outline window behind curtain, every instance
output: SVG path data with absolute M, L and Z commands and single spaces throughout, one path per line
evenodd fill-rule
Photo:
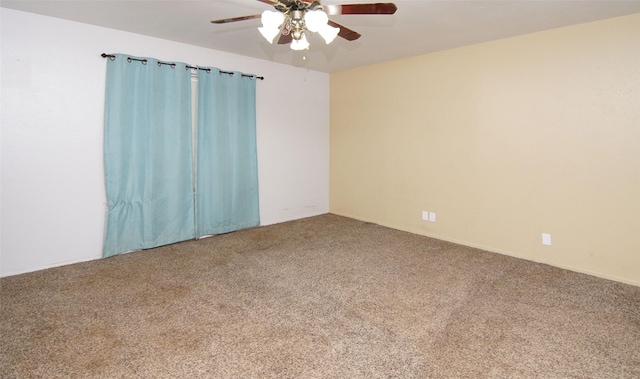
M 107 194 L 107 221 L 103 257 L 123 252 L 154 247 L 211 234 L 218 234 L 259 225 L 257 161 L 255 126 L 255 80 L 236 73 L 230 76 L 216 69 L 198 70 L 197 82 L 193 83 L 190 69 L 183 63 L 165 64 L 151 58 L 133 58 L 117 53 L 114 59 L 108 59 L 105 110 L 105 174 Z M 193 121 L 197 121 L 197 133 L 192 132 Z M 191 97 L 197 91 L 197 101 Z
M 108 60 L 105 107 L 105 177 L 107 197 L 107 224 L 103 256 L 107 257 L 121 252 L 158 246 L 193 238 L 195 234 L 193 200 L 193 190 L 190 73 L 185 64 L 165 65 L 154 59 L 133 60 L 119 54 Z
M 198 70 L 197 160 L 196 197 L 197 236 L 224 233 L 259 225 L 258 178 L 256 136 L 256 105 L 255 101 L 256 79 L 244 77 L 238 71 L 232 75 L 222 74 L 216 68 L 210 71 Z

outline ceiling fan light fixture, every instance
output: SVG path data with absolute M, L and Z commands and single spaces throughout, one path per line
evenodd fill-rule
M 298 51 L 306 49 L 310 46 L 304 34 L 303 33 L 300 39 L 293 39 L 290 46 L 292 50 L 294 50 Z
M 258 28 L 259 31 L 268 42 L 272 44 L 275 38 L 280 32 L 280 26 L 284 23 L 285 17 L 283 13 L 279 12 L 269 11 L 268 10 L 263 12 L 261 18 L 263 27 Z
M 272 44 L 275 38 L 279 33 L 280 35 L 280 29 L 278 28 L 261 27 L 257 29 L 267 41 Z
M 322 37 L 325 40 L 326 44 L 330 44 L 337 36 L 340 30 L 340 28 L 333 27 L 327 24 L 326 24 L 321 28 L 319 29 L 319 33 Z
M 355 31 L 329 20 L 329 16 L 340 15 L 393 15 L 397 10 L 397 6 L 390 2 L 342 4 L 322 5 L 320 0 L 256 0 L 262 3 L 270 4 L 278 11 L 265 11 L 261 14 L 257 14 L 214 20 L 210 23 L 217 24 L 224 24 L 232 22 L 257 19 L 261 17 L 263 26 L 258 28 L 260 32 L 269 43 L 274 43 L 275 38 L 279 33 L 283 36 L 279 39 L 278 44 L 284 44 L 292 41 L 291 48 L 295 50 L 308 49 L 309 45 L 304 32 L 317 33 L 329 44 L 338 36 L 352 42 L 362 36 Z
M 327 26 L 328 21 L 328 17 L 326 13 L 320 10 L 312 10 L 306 12 L 304 17 L 305 23 L 306 28 L 310 31 L 315 33 L 320 31 L 323 27 Z
M 262 13 L 261 18 L 262 23 L 264 27 L 271 28 L 278 28 L 284 23 L 285 19 L 285 15 L 281 12 L 273 11 L 269 11 L 267 10 Z

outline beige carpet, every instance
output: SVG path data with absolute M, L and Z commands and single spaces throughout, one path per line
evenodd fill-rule
M 1 279 L 0 369 L 2 378 L 512 378 L 640 378 L 640 288 L 452 244 L 334 215 L 316 217 L 108 258 Z

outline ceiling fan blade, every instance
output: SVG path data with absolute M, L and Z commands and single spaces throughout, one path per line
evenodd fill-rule
M 350 29 L 331 20 L 329 20 L 328 23 L 331 26 L 339 28 L 340 30 L 338 34 L 341 37 L 349 41 L 352 41 L 357 39 L 361 37 L 361 34 Z
M 328 15 L 365 14 L 394 14 L 398 7 L 393 3 L 368 3 L 366 4 L 353 4 L 331 5 L 324 5 L 324 9 Z
M 293 39 L 291 34 L 286 34 L 288 35 L 281 34 L 281 35 L 277 43 L 280 44 L 286 44 L 291 43 Z
M 256 14 L 258 15 L 253 15 L 236 17 L 223 19 L 216 20 L 212 20 L 211 23 L 217 24 L 221 24 L 240 21 L 248 20 L 252 19 L 261 18 L 261 14 Z

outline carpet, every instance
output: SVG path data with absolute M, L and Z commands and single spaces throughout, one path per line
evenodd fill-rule
M 425 237 L 343 217 L 330 214 L 253 229 L 0 279 L 0 369 L 2 378 L 640 378 L 640 287 L 637 287 Z

